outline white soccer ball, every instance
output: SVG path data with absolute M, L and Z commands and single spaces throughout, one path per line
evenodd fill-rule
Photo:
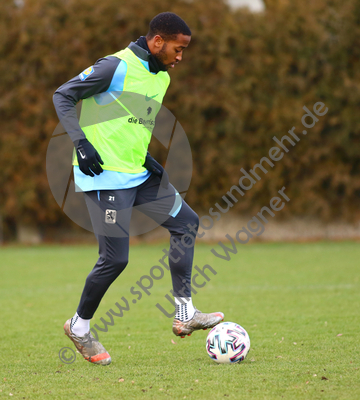
M 232 322 L 223 322 L 212 328 L 207 337 L 206 342 L 206 350 L 208 354 L 216 363 L 230 364 L 243 361 L 246 357 L 250 349 L 250 339 L 248 334 L 244 328 L 237 324 Z

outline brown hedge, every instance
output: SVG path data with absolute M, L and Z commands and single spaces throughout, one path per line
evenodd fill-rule
M 239 201 L 234 209 L 239 213 L 252 213 L 265 204 L 284 185 L 291 200 L 282 216 L 308 216 L 324 219 L 359 220 L 360 178 L 360 3 L 355 0 L 294 0 L 290 2 L 266 1 L 266 11 L 257 15 L 244 10 L 233 11 L 220 1 L 196 0 L 192 1 L 156 0 L 150 2 L 117 0 L 25 0 L 23 7 L 7 2 L 0 2 L 0 212 L 8 229 L 19 221 L 45 227 L 55 224 L 71 226 L 55 202 L 48 186 L 45 168 L 45 158 L 48 142 L 58 121 L 51 100 L 54 89 L 93 63 L 96 59 L 120 49 L 146 32 L 149 21 L 157 13 L 168 10 L 178 13 L 187 21 L 193 32 L 192 42 L 184 54 L 184 61 L 172 72 L 172 82 L 164 103 L 178 118 L 188 135 L 192 147 L 194 162 L 193 180 L 186 200 L 200 213 L 212 207 L 242 176 L 240 169 L 250 170 L 274 145 L 273 136 L 280 138 L 295 126 L 295 132 L 302 132 L 301 120 L 304 105 L 311 109 L 316 102 L 324 102 L 329 111 L 289 152 Z M 161 158 L 163 152 L 155 146 L 154 153 Z

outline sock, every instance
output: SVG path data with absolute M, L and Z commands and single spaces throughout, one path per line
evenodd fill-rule
M 183 322 L 185 322 L 193 318 L 193 317 L 195 313 L 195 309 L 193 305 L 191 297 L 190 297 L 188 301 L 187 298 L 177 298 L 175 297 L 176 310 L 175 319 L 177 319 Z
M 70 325 L 72 333 L 73 333 L 77 336 L 81 337 L 88 333 L 90 329 L 90 319 L 82 319 L 76 312 L 74 316 L 71 320 L 71 324 Z

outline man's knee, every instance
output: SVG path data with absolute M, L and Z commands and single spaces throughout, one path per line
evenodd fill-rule
M 185 225 L 179 239 L 180 239 L 182 246 L 186 248 L 190 248 L 194 247 L 198 229 L 199 227 L 199 218 L 197 214 L 191 209 L 189 208 L 187 217 L 185 220 Z
M 107 267 L 111 269 L 112 270 L 116 271 L 120 274 L 126 267 L 128 263 L 128 258 L 127 254 L 126 256 L 122 254 L 114 254 L 114 255 L 106 257 L 105 263 Z
M 199 226 L 199 217 L 197 213 L 195 211 L 191 210 L 192 212 L 190 217 L 190 221 L 189 223 L 193 225 L 196 225 L 196 228 L 200 227 Z
M 183 235 L 187 235 L 196 236 L 199 226 L 199 218 L 196 212 L 194 211 L 185 203 L 178 216 L 175 217 L 177 221 L 173 225 L 168 228 L 172 236 L 178 237 L 180 239 Z
M 89 280 L 108 280 L 112 281 L 117 278 L 126 267 L 128 263 L 128 256 L 119 255 L 113 254 L 115 255 L 104 257 L 100 257 L 94 268 L 91 272 L 88 277 Z
M 186 224 L 186 231 L 194 235 L 198 231 L 199 225 L 199 217 L 196 212 L 189 208 L 189 211 L 187 216 L 185 226 Z

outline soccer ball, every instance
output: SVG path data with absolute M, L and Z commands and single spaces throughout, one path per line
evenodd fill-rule
M 206 340 L 206 350 L 208 354 L 216 363 L 229 364 L 240 362 L 245 359 L 250 349 L 250 339 L 248 334 L 244 328 L 237 324 L 232 322 L 224 322 L 215 326 L 209 333 Z

